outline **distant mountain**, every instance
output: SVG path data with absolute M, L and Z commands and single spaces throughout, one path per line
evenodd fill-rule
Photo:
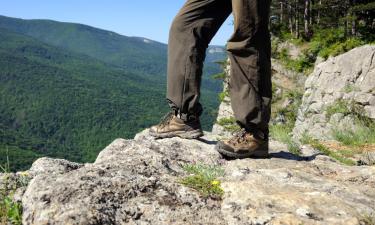
M 22 34 L 28 35 L 45 43 L 55 46 L 70 50 L 77 53 L 81 53 L 111 64 L 127 69 L 132 69 L 153 74 L 161 74 L 165 71 L 167 52 L 167 45 L 143 38 L 123 36 L 113 32 L 95 28 L 90 26 L 79 24 L 58 22 L 50 20 L 26 20 L 0 16 L 0 27 Z
M 167 45 L 143 37 L 128 37 L 111 32 L 80 24 L 58 22 L 49 20 L 25 20 L 0 16 L 0 165 L 5 164 L 8 153 L 11 163 L 12 169 L 26 169 L 35 158 L 42 156 L 60 157 L 80 162 L 92 161 L 98 152 L 115 138 L 120 137 L 130 138 L 139 131 L 159 121 L 160 117 L 168 110 L 165 100 Z M 211 79 L 210 75 L 222 71 L 215 62 L 227 58 L 222 46 L 210 46 L 207 52 L 204 76 L 202 80 L 202 102 L 205 108 L 202 122 L 205 129 L 210 129 L 213 123 L 219 102 L 217 96 L 222 87 L 221 82 Z
M 73 52 L 44 43 L 31 37 L 0 28 L 0 160 L 0 164 L 4 165 L 8 153 L 12 169 L 26 169 L 36 157 L 47 156 L 64 158 L 80 162 L 92 161 L 102 148 L 118 137 L 130 138 L 138 131 L 159 121 L 160 117 L 168 110 L 165 103 L 165 84 L 158 84 L 144 76 L 130 72 L 123 68 L 106 63 L 86 55 Z M 218 104 L 215 92 L 203 91 L 203 100 L 207 109 L 203 118 L 206 129 L 211 126 L 215 116 L 210 113 L 216 109 Z
M 164 83 L 165 79 L 167 58 L 167 45 L 146 38 L 138 37 L 129 37 L 118 34 L 111 31 L 104 30 L 81 24 L 60 22 L 49 20 L 26 20 L 0 16 L 0 27 L 11 31 L 30 36 L 43 42 L 51 45 L 69 50 L 73 52 L 84 54 L 113 65 L 118 66 L 134 73 L 147 75 L 153 78 L 160 83 Z M 209 75 L 219 73 L 221 69 L 215 62 L 223 60 L 226 54 L 223 47 L 217 46 L 211 46 L 207 52 L 207 58 L 204 71 L 205 75 L 203 78 L 203 88 L 205 88 L 217 91 L 221 89 L 221 83 L 210 79 Z

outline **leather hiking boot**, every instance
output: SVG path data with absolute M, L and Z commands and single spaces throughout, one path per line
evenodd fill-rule
M 151 127 L 150 130 L 150 135 L 156 137 L 160 138 L 164 138 L 179 137 L 187 139 L 195 139 L 203 136 L 203 133 L 199 119 L 189 121 L 185 121 L 177 117 L 174 112 L 170 112 L 163 118 L 159 124 Z
M 264 140 L 260 138 L 255 137 L 252 133 L 248 132 L 244 129 L 235 134 L 231 139 L 223 141 L 219 141 L 215 147 L 215 149 L 223 155 L 233 158 L 261 157 L 262 158 L 268 157 L 268 140 Z

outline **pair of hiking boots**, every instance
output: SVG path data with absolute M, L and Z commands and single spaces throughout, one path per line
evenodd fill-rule
M 233 136 L 233 137 L 227 140 L 219 141 L 215 147 L 215 149 L 223 155 L 232 158 L 263 157 L 268 157 L 268 140 L 245 130 L 246 129 L 242 129 Z M 195 118 L 187 121 L 185 121 L 178 117 L 174 112 L 171 112 L 165 116 L 158 125 L 152 126 L 150 129 L 150 135 L 159 138 L 164 138 L 179 137 L 187 139 L 196 139 L 204 135 L 203 134 L 199 118 Z

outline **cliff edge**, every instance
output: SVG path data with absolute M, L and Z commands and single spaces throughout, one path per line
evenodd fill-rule
M 231 160 L 223 158 L 214 148 L 217 140 L 228 136 L 232 127 L 226 127 L 225 123 L 218 124 L 233 116 L 227 96 L 220 107 L 218 122 L 212 132 L 206 132 L 204 137 L 197 140 L 186 140 L 178 138 L 156 139 L 150 136 L 147 130 L 137 134 L 133 140 L 116 139 L 100 153 L 94 163 L 80 164 L 59 159 L 41 158 L 34 163 L 29 171 L 12 174 L 0 174 L 0 190 L 16 189 L 13 197 L 15 202 L 19 202 L 23 207 L 22 223 L 26 225 L 33 224 L 41 225 L 46 224 L 234 224 L 375 224 L 375 166 L 349 166 L 339 162 L 308 145 L 301 145 L 300 155 L 290 153 L 286 144 L 270 139 L 270 157 L 265 159 L 253 159 Z M 320 95 L 315 94 L 313 84 L 334 84 L 334 81 L 315 81 L 323 74 L 318 70 L 328 63 L 336 65 L 337 59 L 331 59 L 317 69 L 314 75 L 306 81 L 306 89 L 311 94 L 305 94 L 297 125 L 303 121 L 316 121 L 313 117 L 303 113 L 304 108 L 312 109 Z M 367 62 L 371 64 L 368 71 L 361 71 L 355 80 L 339 85 L 346 90 L 341 96 L 352 96 L 361 104 L 364 95 L 348 93 L 365 89 L 357 89 L 357 81 L 364 85 L 373 84 L 373 54 Z M 372 116 L 371 104 L 366 100 L 365 108 L 368 115 Z M 336 99 L 335 94 L 322 97 L 333 103 Z M 366 99 L 375 96 L 371 88 L 366 91 Z M 338 80 L 343 77 L 333 72 Z M 360 78 L 362 74 L 367 74 L 365 78 Z M 365 52 L 362 48 L 357 54 Z M 368 53 L 363 56 L 367 61 Z M 311 134 L 323 134 L 317 131 Z M 209 189 L 216 189 L 212 194 Z M 205 178 L 210 182 L 204 184 Z M 326 88 L 327 95 L 331 92 Z M 370 51 L 375 52 L 372 46 Z

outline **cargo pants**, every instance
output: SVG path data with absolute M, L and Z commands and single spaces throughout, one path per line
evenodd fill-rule
M 180 114 L 182 118 L 187 120 L 191 117 L 198 117 L 202 111 L 202 107 L 199 102 L 202 71 L 206 50 L 211 40 L 221 26 L 232 12 L 234 17 L 234 32 L 227 44 L 227 50 L 231 65 L 231 75 L 229 83 L 229 92 L 233 111 L 238 124 L 249 131 L 254 132 L 262 131 L 267 137 L 271 110 L 272 87 L 271 78 L 271 44 L 268 26 L 270 6 L 271 0 L 187 0 L 182 8 L 174 19 L 170 29 L 168 53 L 167 98 L 170 106 Z

